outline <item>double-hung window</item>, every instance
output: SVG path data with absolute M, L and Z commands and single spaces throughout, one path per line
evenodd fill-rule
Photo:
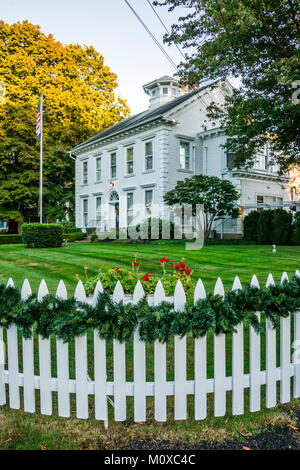
M 127 226 L 131 226 L 133 221 L 134 216 L 133 211 L 133 193 L 128 193 L 127 196 Z
M 147 218 L 151 217 L 152 213 L 153 195 L 153 190 L 146 190 L 145 193 L 145 212 L 146 218 Z
M 126 155 L 127 173 L 127 175 L 130 175 L 134 173 L 134 160 L 133 162 L 134 155 L 134 151 L 133 147 L 129 147 L 131 148 L 127 148 Z
M 153 142 L 151 141 L 145 143 L 145 170 L 152 170 L 153 168 Z
M 96 160 L 96 182 L 100 182 L 102 178 L 102 174 L 101 172 L 102 168 L 102 164 L 101 157 L 97 157 Z
M 85 160 L 82 165 L 83 165 L 82 168 L 83 168 L 82 173 L 82 184 L 86 185 L 87 183 L 88 185 L 88 162 L 89 161 Z
M 117 156 L 115 152 L 110 155 L 111 169 L 111 178 L 115 178 L 117 175 L 117 165 L 116 158 Z
M 190 168 L 190 143 L 185 141 L 180 141 L 180 168 L 189 170 Z
M 101 197 L 96 197 L 96 224 L 99 224 L 101 221 Z
M 83 199 L 83 224 L 86 228 L 88 224 L 88 199 Z

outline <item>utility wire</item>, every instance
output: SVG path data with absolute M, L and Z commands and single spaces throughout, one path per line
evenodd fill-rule
M 146 0 L 149 5 L 153 11 L 164 28 L 166 32 L 170 35 L 170 32 L 166 26 L 158 13 L 154 7 L 150 0 Z M 179 47 L 175 42 L 174 44 L 179 52 L 182 56 L 185 61 L 186 59 L 183 53 Z
M 125 2 L 130 9 L 147 32 L 162 52 L 173 67 L 178 71 L 178 68 L 174 61 L 172 59 L 167 52 L 155 37 L 147 26 L 135 10 L 128 1 L 129 0 L 125 0 Z

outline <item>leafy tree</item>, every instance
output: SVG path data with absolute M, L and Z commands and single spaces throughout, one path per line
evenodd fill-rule
M 192 206 L 193 215 L 196 216 L 196 205 L 204 205 L 204 236 L 206 237 L 210 235 L 216 223 L 222 221 L 226 218 L 236 219 L 239 215 L 239 210 L 237 206 L 237 202 L 239 198 L 239 194 L 235 187 L 230 181 L 212 176 L 200 175 L 196 175 L 182 181 L 178 181 L 175 188 L 165 194 L 164 199 L 167 205 L 171 206 L 177 204 L 181 206 L 188 204 Z
M 188 14 L 180 18 L 178 24 L 173 25 L 171 33 L 165 36 L 165 42 L 181 45 L 186 52 L 186 61 L 180 64 L 180 77 L 191 85 L 196 85 L 203 79 L 220 79 L 228 76 L 241 77 L 241 87 L 233 92 L 233 97 L 228 97 L 224 108 L 220 109 L 216 105 L 211 107 L 211 117 L 219 119 L 228 136 L 233 136 L 227 148 L 235 153 L 234 166 L 252 166 L 257 152 L 268 141 L 270 145 L 271 153 L 283 172 L 292 165 L 300 163 L 300 104 L 292 99 L 293 94 L 300 96 L 294 88 L 300 77 L 299 72 L 300 52 L 299 45 L 299 0 L 161 0 L 153 3 L 170 6 L 170 11 L 177 7 L 185 7 L 189 9 Z
M 40 92 L 44 94 L 44 197 L 45 213 L 51 221 L 63 217 L 66 209 L 64 203 L 72 200 L 74 191 L 74 163 L 66 152 L 72 147 L 127 116 L 129 112 L 126 101 L 115 97 L 115 90 L 117 86 L 117 76 L 105 65 L 103 56 L 92 47 L 75 44 L 65 45 L 55 40 L 51 34 L 47 36 L 38 27 L 26 22 L 9 25 L 0 20 L 0 80 L 6 88 L 5 99 L 0 99 L 0 218 L 9 218 L 16 222 L 20 221 L 26 216 L 38 215 L 39 169 L 39 145 L 35 132 L 36 118 Z

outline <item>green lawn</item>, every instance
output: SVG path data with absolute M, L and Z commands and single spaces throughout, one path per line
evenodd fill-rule
M 300 247 L 278 247 L 278 252 L 274 255 L 270 246 L 264 246 L 240 244 L 228 245 L 208 245 L 198 251 L 187 251 L 182 242 L 171 242 L 166 241 L 147 244 L 124 244 L 116 242 L 90 243 L 73 243 L 67 247 L 55 249 L 29 249 L 21 245 L 0 245 L 0 282 L 6 282 L 10 276 L 14 279 L 16 286 L 20 287 L 25 277 L 29 279 L 34 290 L 44 277 L 50 290 L 54 291 L 60 279 L 64 280 L 70 293 L 73 293 L 76 283 L 74 273 L 78 273 L 83 280 L 85 264 L 89 267 L 88 275 L 95 275 L 100 268 L 109 268 L 115 266 L 131 269 L 131 265 L 135 253 L 139 253 L 139 260 L 142 264 L 141 271 L 160 277 L 161 271 L 159 260 L 163 255 L 175 262 L 185 258 L 185 262 L 194 270 L 193 279 L 201 277 L 208 290 L 212 290 L 217 277 L 221 277 L 227 290 L 231 288 L 234 277 L 238 275 L 243 283 L 250 281 L 253 274 L 257 275 L 261 285 L 265 284 L 267 276 L 271 271 L 276 281 L 280 281 L 282 272 L 286 270 L 291 277 L 299 267 Z
M 76 243 L 60 249 L 27 249 L 20 245 L 0 246 L 0 282 L 5 282 L 11 276 L 19 288 L 26 276 L 35 291 L 41 279 L 45 279 L 51 291 L 54 292 L 60 279 L 65 281 L 71 295 L 76 285 L 74 273 L 78 273 L 83 279 L 85 263 L 89 268 L 89 275 L 96 274 L 98 269 L 115 266 L 130 268 L 135 253 L 139 253 L 139 260 L 142 264 L 141 272 L 149 272 L 159 277 L 161 271 L 159 259 L 164 256 L 178 262 L 183 256 L 186 262 L 194 271 L 194 280 L 201 276 L 208 290 L 212 290 L 217 277 L 221 276 L 227 289 L 231 288 L 234 277 L 238 274 L 242 282 L 249 282 L 253 274 L 257 275 L 262 286 L 265 282 L 268 274 L 272 272 L 276 281 L 280 281 L 283 270 L 292 276 L 299 267 L 300 247 L 278 247 L 278 252 L 273 256 L 271 246 L 259 246 L 242 244 L 224 245 L 208 245 L 199 251 L 186 251 L 183 242 L 157 242 L 143 245 L 115 243 Z M 294 411 L 299 408 L 299 400 L 294 400 L 288 405 L 267 410 L 264 405 L 265 387 L 262 387 L 262 410 L 258 413 L 249 413 L 249 391 L 245 390 L 245 416 L 231 416 L 231 392 L 227 398 L 228 412 L 224 418 L 213 418 L 213 396 L 209 395 L 209 415 L 206 420 L 198 422 L 193 420 L 193 397 L 188 398 L 189 419 L 182 422 L 174 422 L 173 415 L 174 407 L 173 398 L 168 398 L 168 422 L 164 424 L 156 423 L 153 418 L 153 398 L 147 398 L 147 423 L 142 425 L 133 423 L 133 400 L 128 397 L 128 413 L 126 423 L 113 423 L 113 409 L 109 406 L 110 418 L 110 426 L 108 431 L 104 431 L 103 424 L 92 419 L 94 406 L 93 399 L 90 400 L 90 419 L 86 421 L 77 420 L 74 415 L 74 396 L 72 400 L 72 419 L 57 418 L 57 396 L 53 392 L 54 415 L 50 417 L 42 416 L 38 412 L 34 415 L 26 414 L 20 410 L 11 410 L 6 406 L 0 408 L 0 449 L 118 449 L 135 439 L 144 439 L 197 442 L 202 439 L 207 439 L 220 441 L 234 437 L 242 439 L 250 433 L 255 434 L 265 429 L 280 425 L 295 424 Z M 188 337 L 187 378 L 193 380 L 194 356 L 193 341 Z M 171 340 L 167 347 L 168 368 L 167 375 L 168 380 L 173 380 L 174 346 Z M 153 345 L 147 345 L 147 380 L 153 380 Z M 133 360 L 132 345 L 128 344 L 126 348 L 127 354 L 127 380 L 133 380 Z M 212 335 L 208 336 L 208 376 L 213 377 L 213 348 Z M 89 366 L 89 376 L 93 379 L 93 344 L 91 331 L 88 336 Z M 107 345 L 108 354 L 107 358 L 108 380 L 113 380 L 112 345 L 109 341 Z M 231 338 L 229 334 L 226 339 L 227 375 L 231 375 Z M 249 341 L 248 332 L 245 328 L 245 373 L 249 372 Z M 70 343 L 70 375 L 74 379 L 74 344 Z M 52 337 L 52 375 L 56 376 L 55 341 Z M 35 355 L 35 373 L 38 374 L 38 359 Z M 262 352 L 265 347 L 265 337 L 261 337 Z M 22 361 L 20 353 L 20 371 L 22 371 Z M 19 345 L 21 353 L 21 338 L 19 338 Z M 37 337 L 34 344 L 37 351 Z M 262 367 L 266 366 L 262 357 Z M 279 366 L 279 348 L 277 360 Z M 37 404 L 39 399 L 37 391 Z

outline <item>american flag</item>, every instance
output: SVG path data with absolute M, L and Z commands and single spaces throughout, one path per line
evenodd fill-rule
M 41 138 L 41 134 L 42 128 L 41 130 L 42 124 L 41 120 L 42 118 L 41 114 L 42 110 L 42 94 L 39 101 L 38 109 L 36 125 L 36 132 L 39 142 Z

